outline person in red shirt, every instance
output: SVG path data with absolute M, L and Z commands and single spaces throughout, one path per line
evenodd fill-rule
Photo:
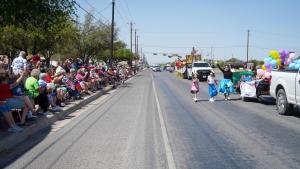
M 51 68 L 49 68 L 46 73 L 46 76 L 44 80 L 48 83 L 53 83 L 53 69 Z
M 8 80 L 9 74 L 7 73 L 0 75 L 0 93 L 1 93 L 0 97 L 0 101 L 5 102 L 6 105 L 11 109 L 23 109 L 23 112 L 20 120 L 20 124 L 18 125 L 25 125 L 26 117 L 29 110 L 29 109 L 24 103 L 22 100 L 14 97 L 12 92 L 11 89 L 12 89 L 18 85 L 22 80 L 24 76 L 24 73 L 21 73 L 21 75 L 14 83 L 10 84 L 8 82 L 9 78 Z

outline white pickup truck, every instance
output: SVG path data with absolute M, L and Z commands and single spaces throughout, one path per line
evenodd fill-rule
M 275 98 L 276 98 L 276 103 L 277 109 L 280 115 L 281 114 L 286 115 L 292 112 L 293 107 L 297 105 L 300 105 L 300 69 L 298 70 L 282 70 L 272 71 L 271 76 L 272 74 L 272 78 L 270 88 L 270 95 Z
M 212 68 L 208 62 L 202 61 L 197 61 L 192 64 L 192 74 L 196 74 L 198 79 L 201 80 L 207 80 L 207 78 L 210 74 L 210 73 L 212 70 Z

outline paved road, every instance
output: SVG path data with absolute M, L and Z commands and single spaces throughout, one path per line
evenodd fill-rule
M 210 168 L 214 169 L 235 168 L 276 168 L 280 169 L 289 168 L 300 168 L 300 118 L 293 116 L 279 116 L 276 112 L 274 105 L 251 102 L 242 102 L 236 95 L 234 101 L 224 101 L 221 95 L 215 103 L 208 102 L 207 85 L 201 82 L 200 89 L 200 102 L 193 103 L 189 90 L 191 81 L 178 79 L 174 75 L 167 72 L 157 72 L 145 71 L 129 82 L 127 87 L 122 87 L 89 105 L 79 117 L 75 118 L 59 130 L 52 132 L 35 146 L 22 156 L 10 164 L 6 168 L 75 168 L 148 169 L 171 168 L 186 169 Z

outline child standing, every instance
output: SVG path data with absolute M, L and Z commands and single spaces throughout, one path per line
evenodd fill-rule
M 210 74 L 211 75 L 209 75 L 207 80 L 209 92 L 210 97 L 209 101 L 212 102 L 216 101 L 215 100 L 215 96 L 217 95 L 217 90 L 215 86 L 217 85 L 217 83 L 215 79 L 215 75 L 212 71 Z
M 194 97 L 193 99 L 196 103 L 198 99 L 197 98 L 197 94 L 199 91 L 199 81 L 196 75 L 194 74 L 192 81 L 191 93 L 194 94 Z

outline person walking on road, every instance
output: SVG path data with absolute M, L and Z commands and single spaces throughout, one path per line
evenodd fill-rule
M 231 71 L 229 65 L 226 65 L 224 69 L 219 66 L 221 65 L 217 64 L 217 65 L 221 72 L 222 71 L 224 78 L 220 83 L 219 90 L 219 92 L 224 93 L 225 100 L 230 100 L 230 93 L 233 93 L 234 91 L 232 80 L 232 76 L 233 76 Z
M 193 100 L 196 102 L 198 101 L 197 94 L 199 91 L 199 81 L 195 73 L 192 80 L 191 93 L 195 95 L 194 96 Z
M 211 72 L 210 75 L 209 75 L 207 80 L 209 93 L 210 97 L 209 101 L 212 102 L 216 101 L 215 100 L 215 97 L 218 93 L 216 88 L 217 82 L 215 79 L 215 75 L 214 72 Z

